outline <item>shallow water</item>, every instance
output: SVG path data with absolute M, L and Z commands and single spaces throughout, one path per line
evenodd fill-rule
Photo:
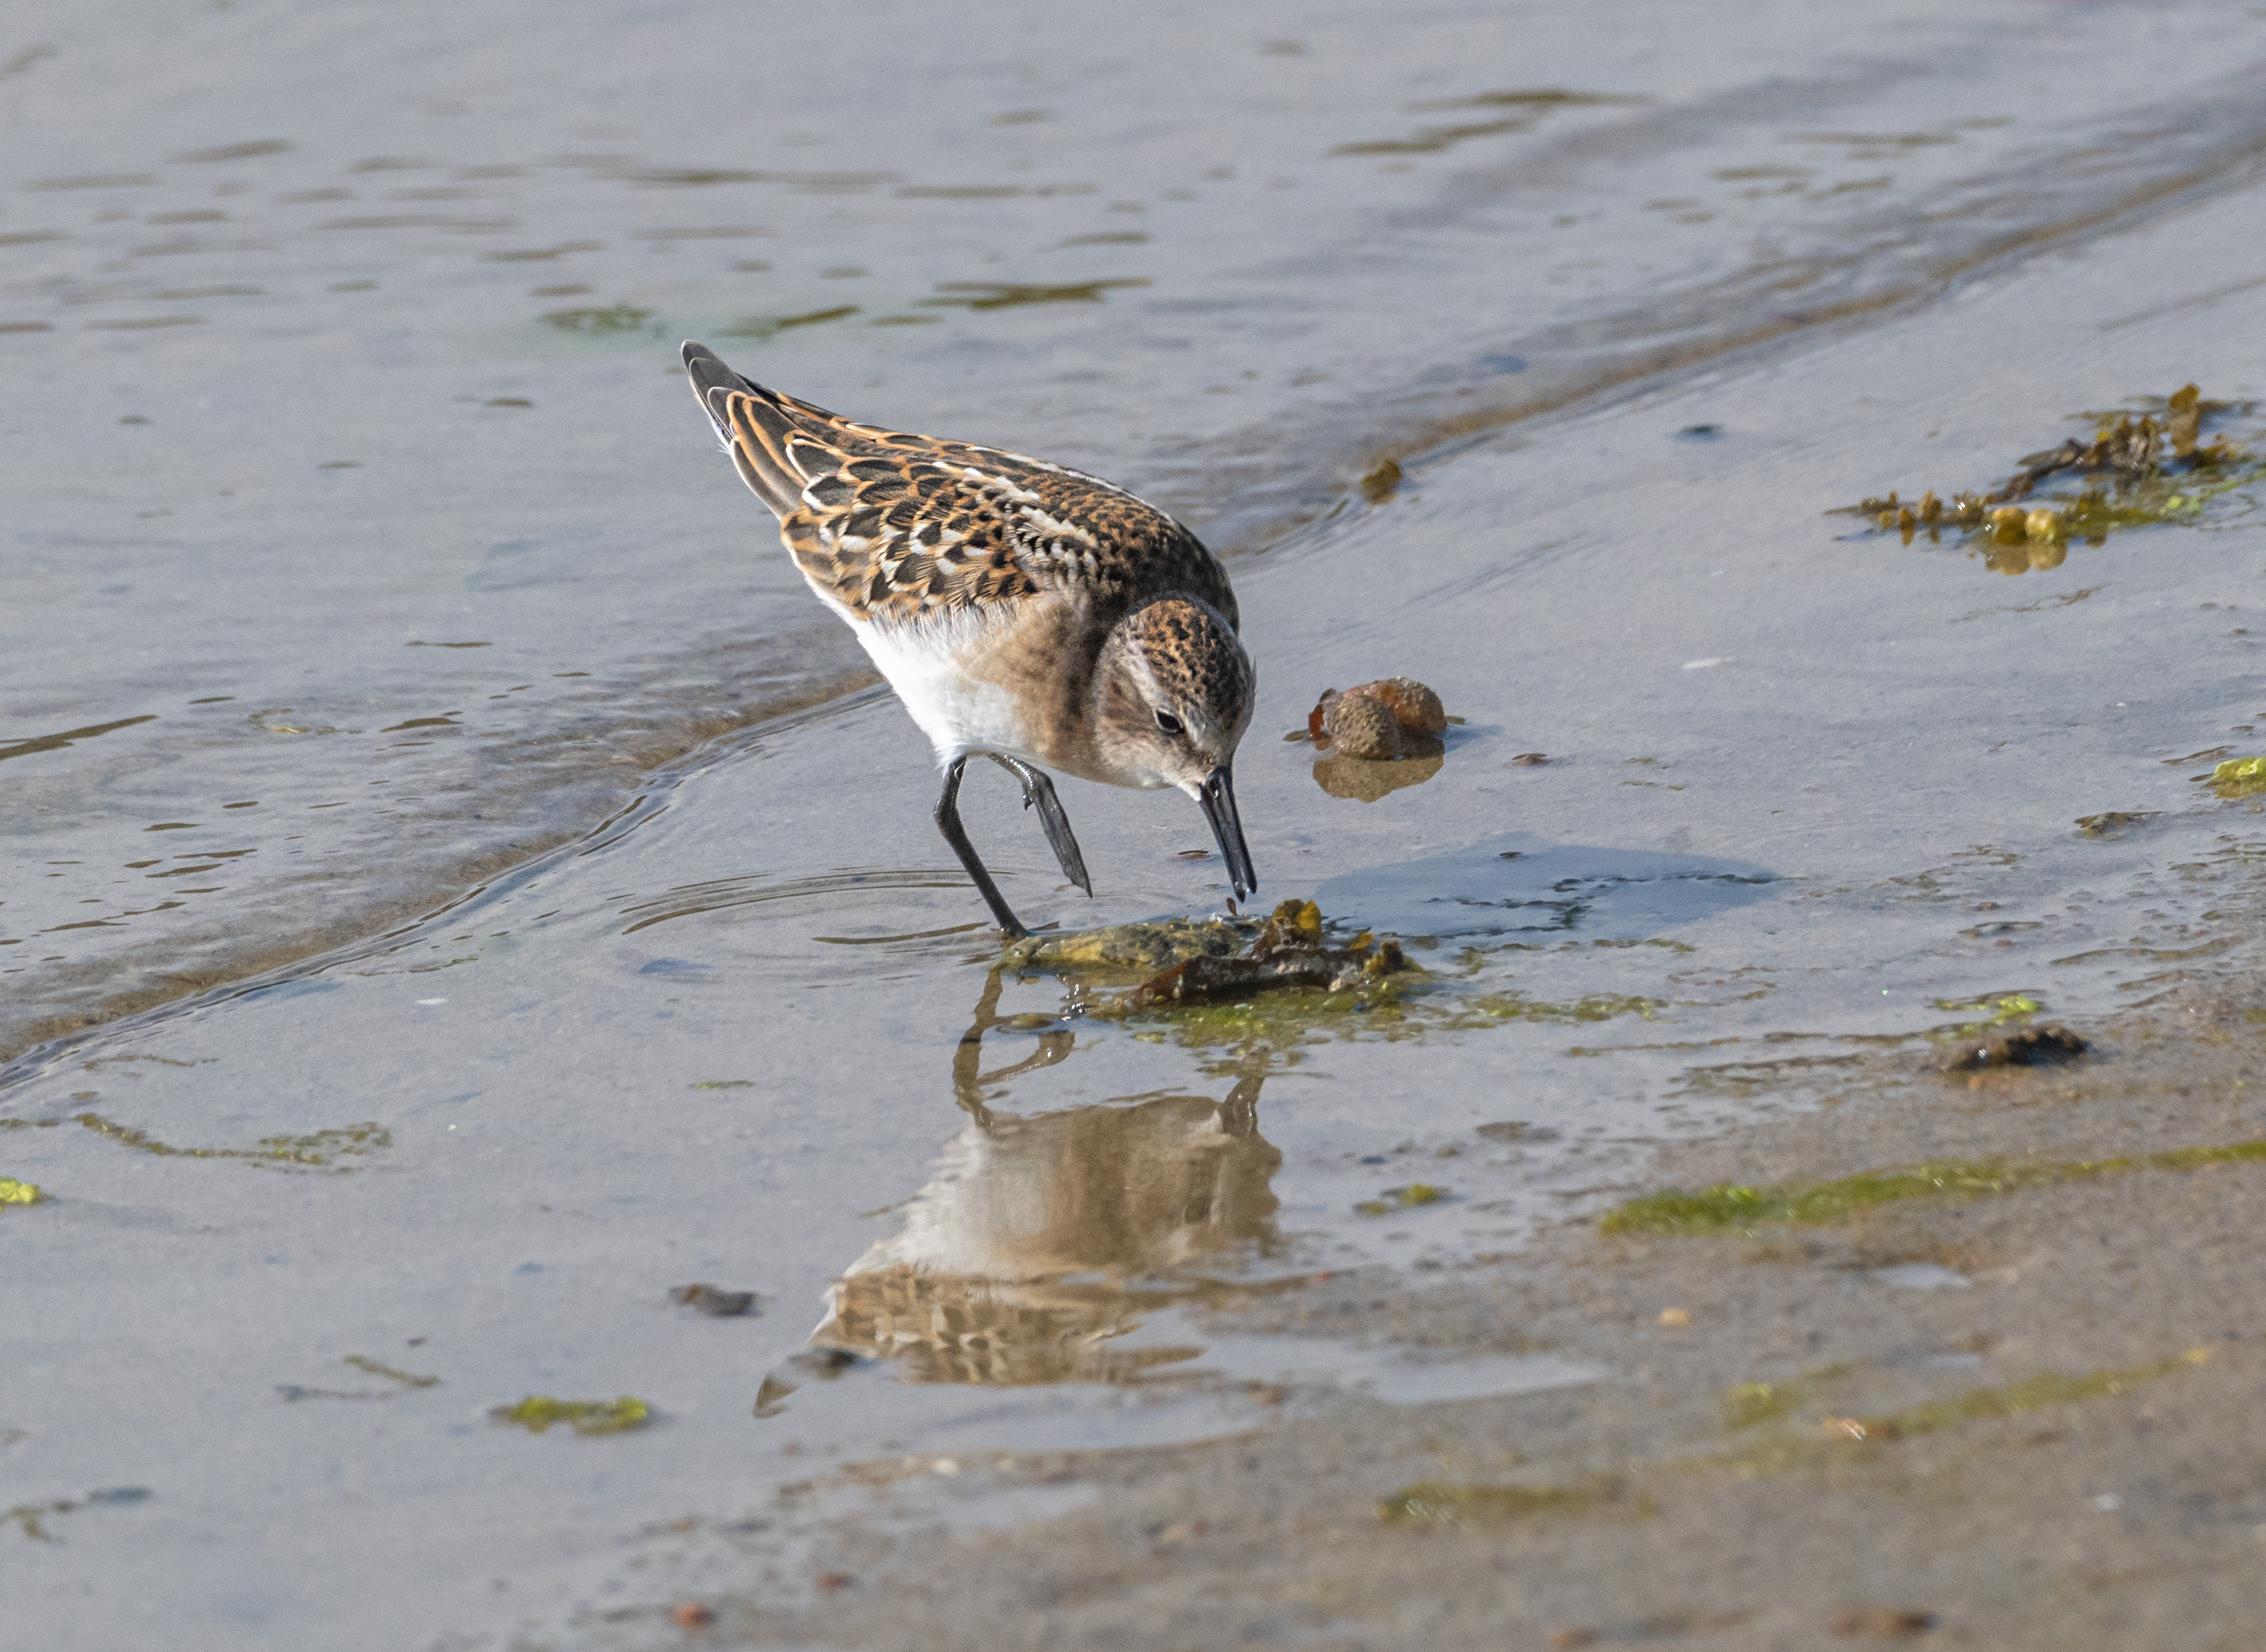
M 794 588 L 644 334 L 570 334 L 529 315 L 524 274 L 414 225 L 374 294 L 131 338 L 131 367 L 189 405 L 232 384 L 261 412 L 226 435 L 206 420 L 169 452 L 176 487 L 228 452 L 270 464 L 314 411 L 241 376 L 275 336 L 352 340 L 362 470 L 210 506 L 198 537 L 107 550 L 151 588 L 106 618 L 58 539 L 15 564 L 48 619 L 11 658 L 33 661 L 46 734 L 252 690 L 15 760 L 8 823 L 86 866 L 178 818 L 184 867 L 281 859 L 291 835 L 216 836 L 196 803 L 464 788 L 422 822 L 365 805 L 295 841 L 347 870 L 318 885 L 273 876 L 228 895 L 201 945 L 221 959 L 626 805 L 398 932 L 36 1053 L 0 1089 L 0 1166 L 53 1202 L 0 1212 L 19 1337 L 0 1451 L 25 1506 L 75 1504 L 14 1553 L 15 1609 L 55 1644 L 294 1645 L 350 1620 L 385 1642 L 597 1634 L 604 1612 L 751 1579 L 785 1598 L 810 1589 L 812 1533 L 843 1517 L 999 1524 L 1074 1506 L 1081 1488 L 993 1491 L 1001 1453 L 1211 1436 L 1286 1417 L 1590 1379 L 1519 1339 L 1422 1357 L 1237 1329 L 1239 1302 L 1372 1269 L 1380 1296 L 1603 1207 L 1656 1144 L 1829 1094 L 1852 1053 L 1930 1030 L 2016 991 L 2078 1018 L 2249 962 L 2262 831 L 2194 783 L 2226 743 L 2256 749 L 2252 588 L 2266 567 L 2253 500 L 2007 579 L 1963 547 L 1868 536 L 1826 508 L 1894 486 L 1980 486 L 2066 416 L 2197 378 L 2214 395 L 2259 394 L 2266 290 L 2250 284 L 2260 195 L 2236 180 L 2117 231 L 1971 275 L 1937 303 L 1802 332 L 1546 419 L 1417 457 L 1383 501 L 1313 511 L 1363 442 L 1414 439 L 1455 417 L 1455 372 L 1546 311 L 1543 222 L 1512 221 L 1518 190 L 1563 189 L 1601 216 L 1565 229 L 1602 264 L 1561 388 L 1606 383 L 1651 347 L 1711 348 L 1753 329 L 1735 292 L 1794 194 L 1692 224 L 1669 259 L 1664 177 L 1734 169 L 1728 151 L 2035 111 L 1956 143 L 1875 145 L 1880 188 L 1848 192 L 1909 243 L 1837 241 L 1846 296 L 1906 291 L 1966 220 L 1929 204 L 1992 194 L 2048 150 L 2065 112 L 2036 92 L 2038 55 L 2119 64 L 2135 100 L 2234 71 L 2227 10 L 1929 12 L 1727 25 L 1689 51 L 1571 38 L 1546 80 L 1651 104 L 1500 105 L 1524 128 L 1350 157 L 1326 151 L 1466 116 L 1407 106 L 1543 78 L 1507 25 L 1297 30 L 1254 11 L 1246 55 L 1137 68 L 1143 42 L 1052 48 L 1034 12 L 1014 75 L 966 72 L 1014 119 L 938 146 L 912 99 L 874 100 L 876 127 L 822 120 L 824 74 L 782 77 L 780 150 L 806 121 L 830 169 L 787 179 L 641 184 L 630 168 L 742 163 L 705 136 L 714 102 L 643 88 L 595 20 L 566 18 L 554 98 L 476 79 L 526 35 L 452 36 L 469 113 L 422 114 L 415 47 L 336 103 L 292 105 L 296 149 L 237 163 L 351 175 L 312 133 L 459 165 L 609 87 L 632 158 L 429 186 L 495 188 L 516 245 L 754 221 L 787 245 L 888 250 L 908 314 L 960 229 L 1059 238 L 1144 179 L 1154 216 L 1189 208 L 1174 242 L 1101 242 L 1152 284 L 861 332 L 859 317 L 749 339 L 761 375 L 853 410 L 1032 447 L 1199 497 L 1244 551 L 1235 564 L 1263 702 L 1238 778 L 1266 898 L 1397 932 L 1425 973 L 1398 993 L 1111 1020 L 1085 1012 L 1088 988 L 1037 971 L 997 974 L 980 905 L 930 833 L 920 742 L 874 691 L 723 736 L 648 775 L 640 757 L 810 689 L 846 650 Z M 1031 922 L 1115 923 L 1219 900 L 1185 801 L 1069 788 L 1098 900 L 1062 887 L 998 777 L 970 782 L 970 828 Z M 1325 687 L 1407 670 L 1466 720 L 1422 783 L 1361 803 L 1318 786 L 1311 747 L 1283 740 Z M 713 241 L 678 237 L 559 259 L 618 259 L 593 303 L 650 303 L 672 333 L 735 313 Z M 54 536 L 95 508 L 69 422 L 10 401 Z M 653 1426 L 603 1439 L 515 1430 L 491 1407 L 635 1393 Z M 895 194 L 1020 155 L 1101 180 L 1093 196 Z M 139 965 L 142 929 L 70 955 L 14 1004 L 82 1003 Z M 2124 143 L 2103 191 L 2173 175 L 2209 125 Z M 1204 195 L 1191 157 L 1216 143 L 1253 185 L 1277 164 L 1302 201 Z M 1162 337 L 1265 376 L 1198 402 Z M 326 18 L 270 17 L 264 50 L 312 58 L 353 31 Z M 232 135 L 157 98 L 149 155 Z M 756 1290 L 753 1316 L 707 1318 L 669 1296 L 684 1283 Z M 11 872 L 0 919 L 88 901 Z M 782 279 L 775 313 L 881 276 Z M 540 445 L 479 433 L 562 410 Z M 306 532 L 314 491 L 365 486 Z M 150 968 L 179 967 L 185 934 L 150 941 Z M 1717 293 L 1696 334 L 1670 296 Z M 1258 77 L 1323 66 L 1297 98 Z M 662 502 L 704 501 L 728 541 Z
M 756 375 L 864 417 L 1021 447 L 1124 479 L 1244 551 L 1335 508 L 1373 462 L 1657 370 L 1933 291 L 1994 256 L 2240 173 L 2266 136 L 2256 18 L 2236 5 L 1763 7 L 1695 27 L 1678 8 L 1640 7 L 1603 34 L 1574 9 L 1103 11 L 1002 4 L 973 32 L 866 7 L 863 35 L 921 40 L 913 54 L 855 49 L 830 17 L 693 4 L 213 8 L 31 3 L 0 80 L 0 402 L 10 552 L 1 573 L 0 1050 L 395 925 L 619 807 L 654 761 L 863 677 L 864 659 L 808 596 L 752 503 L 730 484 L 674 376 L 676 340 L 704 335 Z

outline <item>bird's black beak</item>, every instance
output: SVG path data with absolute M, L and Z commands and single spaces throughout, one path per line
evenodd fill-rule
M 1233 793 L 1231 770 L 1224 765 L 1211 773 L 1197 789 L 1197 800 L 1217 842 L 1238 900 L 1256 891 L 1257 882 Z

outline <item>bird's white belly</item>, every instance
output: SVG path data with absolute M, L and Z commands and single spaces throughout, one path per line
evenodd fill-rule
M 936 749 L 940 764 L 974 753 L 995 752 L 1034 763 L 1041 760 L 1030 748 L 1028 724 L 1014 696 L 1005 687 L 969 672 L 970 657 L 981 658 L 990 627 L 973 615 L 940 627 L 888 628 L 852 620 L 859 641 Z

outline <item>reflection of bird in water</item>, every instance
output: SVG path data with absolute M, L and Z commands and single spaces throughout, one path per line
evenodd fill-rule
M 1238 898 L 1257 887 L 1232 789 L 1232 763 L 1253 711 L 1254 669 L 1238 637 L 1239 610 L 1224 569 L 1194 535 L 1155 508 L 1100 479 L 1008 452 L 863 426 L 744 379 L 704 347 L 687 342 L 683 354 L 692 384 L 746 484 L 780 519 L 782 538 L 815 592 L 845 619 L 935 748 L 945 778 L 935 820 L 1006 933 L 1025 934 L 964 832 L 956 800 L 967 758 L 989 756 L 1018 777 L 1070 881 L 1092 893 L 1078 847 L 1043 764 L 1090 780 L 1133 788 L 1179 787 L 1198 800 L 1215 834 Z
M 1268 1187 L 1282 1155 L 1256 1131 L 1257 1078 L 1246 1078 L 1223 1103 L 1195 1095 L 1168 1095 L 1029 1117 L 985 1114 L 950 1144 L 934 1178 L 908 1207 L 902 1232 L 871 1248 L 831 1290 L 832 1312 L 812 1338 L 821 1347 L 895 1358 L 915 1380 L 1001 1385 L 1136 1380 L 1145 1368 L 1191 1357 L 1193 1348 L 1112 1350 L 1108 1341 L 1135 1327 L 1143 1310 L 1209 1293 L 1202 1283 L 1170 1277 L 1195 1264 L 1274 1246 L 1276 1200 Z

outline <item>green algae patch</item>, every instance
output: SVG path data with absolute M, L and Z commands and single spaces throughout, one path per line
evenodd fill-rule
M 29 1206 L 44 1201 L 48 1195 L 35 1184 L 12 1178 L 0 1178 L 0 1206 Z
M 1438 1186 L 1419 1182 L 1385 1190 L 1378 1199 L 1359 1202 L 1352 1207 L 1358 1215 L 1381 1217 L 1401 1210 L 1442 1202 L 1450 1197 L 1448 1190 Z
M 157 1156 L 240 1160 L 259 1165 L 330 1168 L 344 1173 L 357 1166 L 335 1163 L 340 1158 L 358 1157 L 392 1147 L 391 1132 L 372 1122 L 303 1135 L 263 1137 L 251 1149 L 182 1147 L 164 1142 L 138 1129 L 116 1123 L 90 1111 L 73 1115 L 73 1121 L 120 1144 Z
M 2080 1161 L 1993 1159 L 1924 1164 L 1908 1168 L 1865 1173 L 1823 1184 L 1758 1187 L 1724 1184 L 1696 1193 L 1670 1190 L 1634 1200 L 1600 1219 L 1599 1231 L 1609 1233 L 1702 1234 L 1745 1232 L 1759 1226 L 1830 1226 L 1845 1224 L 1874 1207 L 1906 1199 L 1999 1195 L 2138 1171 L 2188 1172 L 2213 1164 L 2266 1161 L 2266 1140 Z
M 550 1396 L 531 1395 L 514 1406 L 495 1407 L 490 1414 L 496 1421 L 524 1428 L 539 1435 L 555 1424 L 565 1424 L 578 1435 L 591 1437 L 619 1434 L 644 1427 L 652 1420 L 648 1403 L 630 1395 L 610 1400 L 562 1400 Z
M 1409 960 L 1396 940 L 1333 927 L 1312 901 L 1286 901 L 1267 917 L 1143 921 L 1061 935 L 1034 934 L 1009 945 L 1002 954 L 1002 970 L 1054 970 L 1073 984 L 1077 1013 L 1123 1023 L 1137 1039 L 1193 1048 L 1294 1050 L 1299 1044 L 1333 1040 L 1393 1042 L 1523 1022 L 1566 1025 L 1604 1022 L 1632 1014 L 1648 1020 L 1666 1007 L 1665 1000 L 1601 993 L 1559 1003 L 1508 991 L 1476 994 L 1457 989 Z
M 1973 1422 L 2013 1417 L 2060 1405 L 2116 1395 L 2207 1363 L 2211 1350 L 2197 1348 L 2171 1357 L 2127 1368 L 2102 1370 L 2073 1377 L 2048 1372 L 1999 1387 L 1970 1390 L 1955 1397 L 1873 1419 L 1832 1419 L 1828 1427 L 1851 1439 L 1897 1440 L 1958 1428 Z
M 1787 1416 L 1808 1402 L 1815 1386 L 1809 1379 L 1797 1379 L 1777 1383 L 1750 1382 L 1735 1385 L 1718 1396 L 1722 1428 L 1727 1434 L 1739 1432 Z
M 1948 1030 L 1963 1035 L 1986 1028 L 2000 1027 L 2036 1014 L 2044 1007 L 2040 1000 L 2021 993 L 2004 993 L 1973 1000 L 1934 999 L 1932 1003 L 1937 1010 L 1980 1019 L 1964 1021 Z
M 2266 756 L 2226 760 L 2218 764 L 2208 778 L 2212 789 L 2222 799 L 2233 800 L 2258 795 L 2266 792 Z
M 1531 998 L 1516 994 L 1483 994 L 1462 1002 L 1452 1012 L 1449 1023 L 1458 1029 L 1523 1021 L 1571 1024 L 1601 1022 L 1632 1015 L 1650 1021 L 1665 1005 L 1664 1001 L 1637 996 L 1591 995 L 1565 1004 Z
M 1378 1516 L 1384 1524 L 1410 1529 L 1474 1531 L 1495 1530 L 1545 1518 L 1587 1516 L 1616 1509 L 1641 1519 L 1657 1512 L 1649 1497 L 1630 1497 L 1625 1481 L 1617 1477 L 1599 1476 L 1566 1485 L 1521 1486 L 1434 1481 L 1414 1483 L 1380 1501 Z
M 2209 400 L 2190 383 L 2167 398 L 2132 398 L 2143 411 L 2119 410 L 2076 415 L 2094 426 L 2090 441 L 2072 438 L 2052 449 L 2024 457 L 2012 476 L 1989 491 L 1954 493 L 1947 502 L 1931 488 L 1911 501 L 1893 492 L 1832 512 L 1867 518 L 1873 531 L 1897 534 L 1906 546 L 1923 534 L 1931 545 L 1942 545 L 1946 532 L 1959 535 L 1991 571 L 2010 575 L 2060 567 L 2074 540 L 2098 547 L 2114 532 L 2150 526 L 2199 524 L 2214 500 L 2266 478 L 2266 457 L 2223 433 L 2205 443 L 2202 428 L 2211 420 L 2250 415 L 2256 404 Z M 2054 479 L 2087 478 L 2074 492 L 2040 493 L 2040 486 Z

